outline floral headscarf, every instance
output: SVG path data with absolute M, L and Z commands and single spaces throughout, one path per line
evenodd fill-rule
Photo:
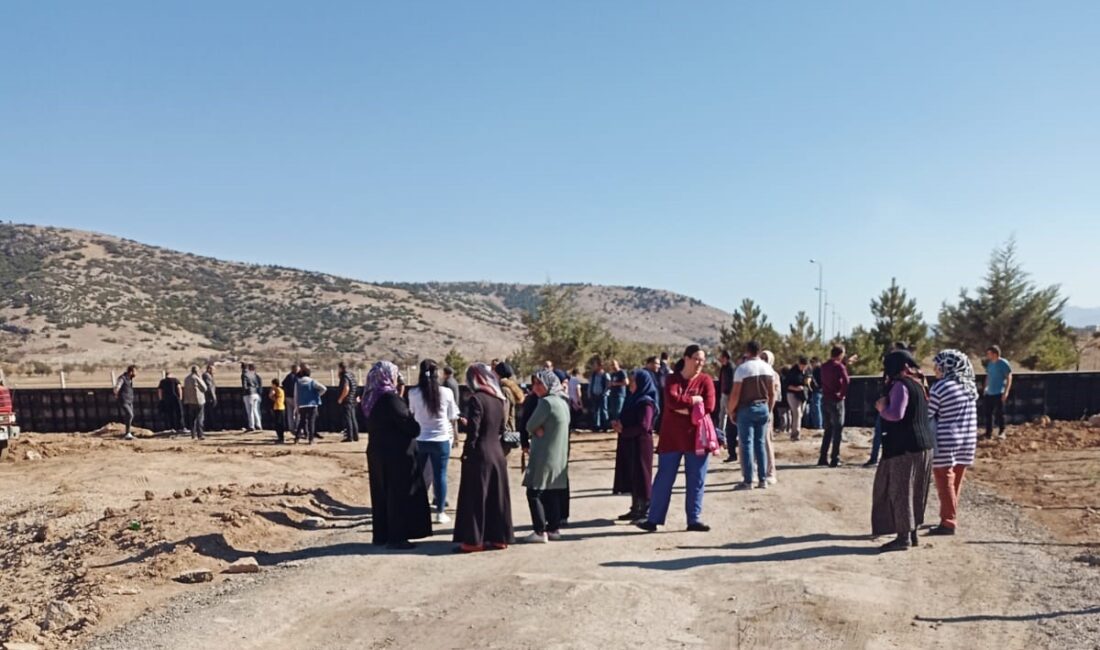
M 939 352 L 934 358 L 933 363 L 943 374 L 945 380 L 955 381 L 962 384 L 971 400 L 977 400 L 978 396 L 975 373 L 969 357 L 961 351 L 953 349 L 949 349 Z
M 379 361 L 373 365 L 367 376 L 364 397 L 360 407 L 364 417 L 369 418 L 374 407 L 383 395 L 397 392 L 396 386 L 398 381 L 399 371 L 396 365 L 388 361 Z
M 501 388 L 499 380 L 494 372 L 487 364 L 481 363 L 475 363 L 468 368 L 466 375 L 467 384 L 470 389 L 475 392 L 482 392 L 506 402 L 506 398 Z

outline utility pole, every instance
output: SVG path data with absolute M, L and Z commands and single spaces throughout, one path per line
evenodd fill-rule
M 819 295 L 818 316 L 818 335 L 819 343 L 823 341 L 824 315 L 824 308 L 825 296 L 823 284 L 823 264 L 820 260 L 814 259 L 810 259 L 810 263 L 818 265 L 819 275 L 819 281 L 817 289 Z

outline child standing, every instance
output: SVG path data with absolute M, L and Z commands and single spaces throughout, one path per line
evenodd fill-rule
M 286 420 L 285 417 L 285 392 L 277 379 L 272 381 L 269 396 L 274 407 L 272 407 L 277 438 L 277 444 L 283 444 L 284 440 Z

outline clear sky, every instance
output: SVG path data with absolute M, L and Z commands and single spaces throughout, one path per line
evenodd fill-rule
M 849 324 L 869 321 L 868 301 L 896 275 L 931 320 L 944 300 L 980 280 L 990 249 L 1015 232 L 1023 260 L 1039 283 L 1061 283 L 1072 305 L 1100 306 L 1096 256 L 1100 239 L 1100 2 L 619 2 L 357 2 L 200 1 L 66 2 L 0 1 L 0 219 L 102 231 L 214 257 L 301 267 L 370 280 L 574 281 L 651 286 L 682 292 L 729 310 L 750 295 L 783 327 L 800 308 L 816 315 L 817 270 L 808 258 L 824 260 L 826 289 Z

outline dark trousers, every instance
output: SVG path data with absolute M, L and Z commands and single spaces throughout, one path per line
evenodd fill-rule
M 188 404 L 186 407 L 187 418 L 190 423 L 190 429 L 192 438 L 204 438 L 204 404 L 194 405 Z
M 300 423 L 299 428 L 307 439 L 307 441 L 311 443 L 316 435 L 316 423 L 318 407 L 299 407 L 299 413 Z
M 559 530 L 562 518 L 561 511 L 565 490 L 536 490 L 527 488 L 527 497 L 532 519 L 534 532 L 541 534 L 548 532 L 555 532 Z
M 827 458 L 833 461 L 839 460 L 845 414 L 845 405 L 843 401 L 835 401 L 827 399 L 823 401 L 824 421 L 824 432 L 819 459 L 823 460 Z M 831 445 L 831 458 L 829 455 Z
M 359 441 L 359 429 L 357 419 L 356 406 L 350 396 L 345 405 L 345 411 L 344 415 L 345 423 L 345 437 L 355 441 Z
M 995 420 L 999 433 L 1003 433 L 1006 425 L 1005 422 L 1004 403 L 1001 395 L 985 395 L 982 400 L 982 414 L 985 425 L 986 435 L 991 437 Z
M 164 422 L 164 430 L 182 431 L 186 429 L 184 421 L 184 416 L 182 404 L 177 401 L 163 401 L 161 404 L 161 411 Z
M 284 409 L 283 410 L 273 411 L 274 428 L 279 442 L 283 442 L 286 430 L 286 423 L 287 421 Z

